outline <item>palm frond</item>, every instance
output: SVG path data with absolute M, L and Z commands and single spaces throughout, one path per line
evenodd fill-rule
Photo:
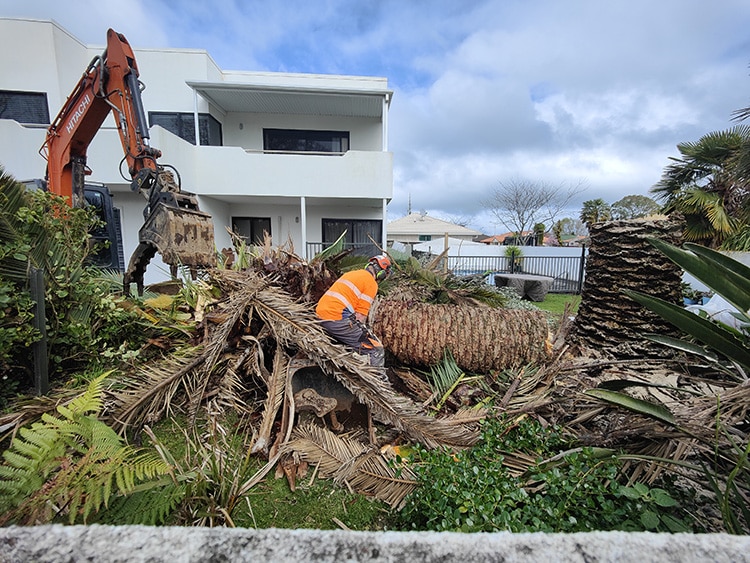
M 289 358 L 281 346 L 277 346 L 276 353 L 274 359 L 273 369 L 266 384 L 267 389 L 267 393 L 263 411 L 263 417 L 259 429 L 257 438 L 251 448 L 251 453 L 264 452 L 268 452 L 271 434 L 274 422 L 283 402 L 286 385 L 287 368 L 289 363 Z
M 297 427 L 293 433 L 292 438 L 284 447 L 282 451 L 287 454 L 295 453 L 303 460 L 316 467 L 320 477 L 331 478 L 338 484 L 346 484 L 354 491 L 377 498 L 396 508 L 401 506 L 405 498 L 418 485 L 415 476 L 407 466 L 397 463 L 372 447 L 365 446 L 360 436 L 356 434 L 338 435 L 315 424 L 308 423 Z

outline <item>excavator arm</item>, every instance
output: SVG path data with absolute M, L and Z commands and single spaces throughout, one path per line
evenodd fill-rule
M 149 133 L 141 93 L 137 63 L 131 47 L 123 35 L 109 29 L 107 33 L 107 47 L 103 54 L 93 59 L 57 116 L 48 129 L 45 142 L 40 152 L 47 160 L 47 185 L 49 190 L 68 199 L 71 206 L 78 207 L 84 204 L 84 179 L 90 172 L 86 164 L 88 147 L 110 113 L 114 116 L 131 182 L 131 190 L 140 192 L 148 201 L 144 214 L 145 222 L 139 233 L 139 243 L 124 274 L 124 286 L 127 293 L 132 282 L 136 283 L 139 293 L 143 292 L 143 275 L 150 260 L 158 251 L 175 274 L 178 266 L 186 266 L 194 273 L 200 268 L 215 266 L 213 227 L 210 216 L 199 210 L 197 200 L 193 195 L 181 191 L 172 169 L 159 163 L 161 152 L 149 145 Z

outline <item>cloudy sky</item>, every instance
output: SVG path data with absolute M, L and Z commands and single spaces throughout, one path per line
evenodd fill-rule
M 748 0 L 339 0 L 0 0 L 0 15 L 53 19 L 85 43 L 102 45 L 109 26 L 124 34 L 135 48 L 172 47 L 205 49 L 222 69 L 384 76 L 395 93 L 390 115 L 390 148 L 394 154 L 394 189 L 388 220 L 404 215 L 408 207 L 443 219 L 460 221 L 487 234 L 506 231 L 481 205 L 503 182 L 542 182 L 555 186 L 585 186 L 572 203 L 571 214 L 577 213 L 583 201 L 600 197 L 611 204 L 629 194 L 647 195 L 681 142 L 696 141 L 706 133 L 733 127 L 732 112 L 750 105 L 750 8 Z

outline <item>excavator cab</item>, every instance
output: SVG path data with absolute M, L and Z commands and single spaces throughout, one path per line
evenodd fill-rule
M 90 231 L 90 245 L 94 250 L 88 256 L 88 263 L 100 268 L 112 270 L 122 273 L 125 269 L 124 250 L 120 209 L 114 206 L 112 195 L 108 187 L 104 184 L 91 182 L 86 182 L 83 189 L 83 200 L 86 207 L 94 209 L 95 213 L 101 224 Z M 22 182 L 28 190 L 38 190 L 47 191 L 47 181 L 40 179 L 35 179 Z

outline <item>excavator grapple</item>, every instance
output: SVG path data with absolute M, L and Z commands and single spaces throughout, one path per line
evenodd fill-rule
M 139 232 L 139 244 L 131 257 L 123 279 L 124 290 L 127 294 L 131 283 L 136 283 L 140 295 L 144 291 L 144 273 L 150 261 L 157 252 L 161 255 L 163 261 L 170 266 L 174 278 L 179 267 L 188 268 L 194 278 L 198 270 L 215 267 L 216 263 L 213 223 L 210 215 L 199 210 L 196 198 L 192 194 L 164 192 L 159 194 L 159 201 L 151 208 L 151 212 Z

